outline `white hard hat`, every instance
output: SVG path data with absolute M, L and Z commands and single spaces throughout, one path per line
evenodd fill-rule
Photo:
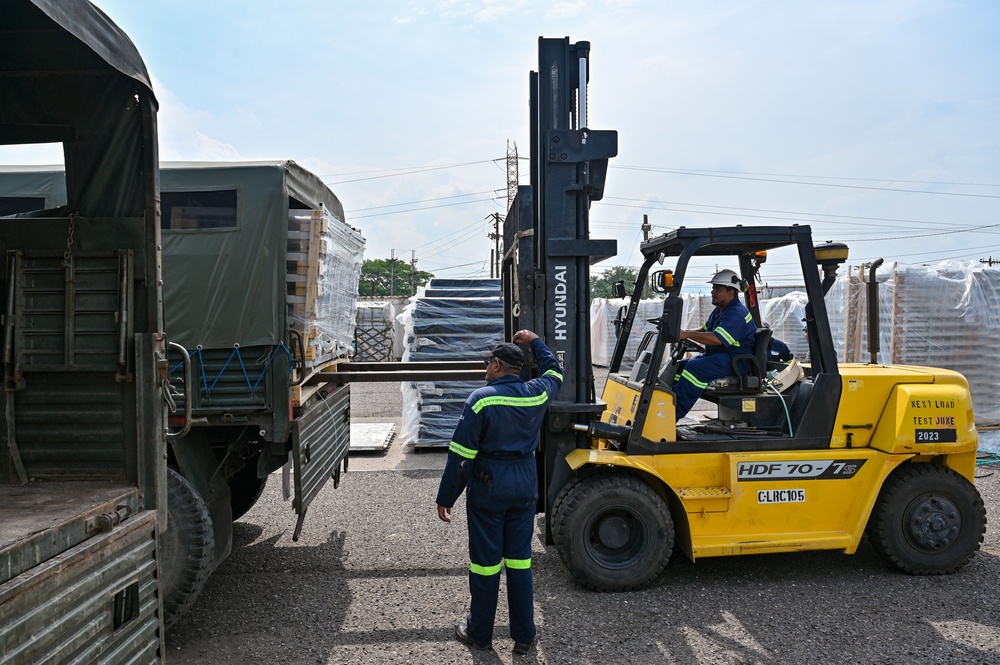
M 735 271 L 729 269 L 725 269 L 718 272 L 708 283 L 715 285 L 720 285 L 730 287 L 742 292 L 743 290 L 742 283 L 739 277 Z

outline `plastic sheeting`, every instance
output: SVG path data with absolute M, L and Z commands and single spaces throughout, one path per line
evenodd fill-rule
M 774 337 L 786 342 L 796 358 L 805 359 L 808 353 L 808 346 L 803 329 L 802 319 L 805 315 L 805 293 L 794 292 L 783 296 L 760 301 L 762 315 L 772 328 Z M 592 360 L 594 365 L 609 366 L 617 339 L 615 320 L 619 315 L 623 318 L 628 304 L 628 299 L 609 299 L 597 298 L 592 302 L 590 315 Z M 656 327 L 650 320 L 662 314 L 663 300 L 659 299 L 640 300 L 630 337 L 622 360 L 621 371 L 629 371 L 635 362 L 636 352 L 644 334 L 648 332 L 655 333 Z M 709 294 L 688 293 L 680 295 L 684 301 L 682 329 L 698 329 L 703 325 L 714 308 Z
M 482 351 L 491 349 L 504 339 L 504 310 L 500 295 L 500 281 L 493 279 L 432 279 L 427 286 L 421 288 L 397 319 L 404 327 L 404 362 L 459 360 L 480 360 Z M 403 403 L 401 438 L 404 445 L 416 447 L 439 447 L 448 446 L 468 395 L 475 389 L 484 385 L 483 381 L 437 381 L 433 382 L 406 382 L 402 383 Z
M 945 261 L 935 265 L 884 264 L 875 275 L 879 283 L 879 363 L 935 367 L 959 371 L 970 383 L 977 425 L 1000 424 L 1000 345 L 988 342 L 1000 338 L 1000 269 L 975 262 Z M 839 276 L 825 297 L 832 338 L 840 362 L 869 363 L 867 270 L 850 267 Z M 794 290 L 779 297 L 761 300 L 761 314 L 779 339 L 783 340 L 798 359 L 808 362 L 808 345 L 804 331 L 806 293 Z M 619 309 L 627 305 L 627 300 L 595 299 L 590 310 L 593 364 L 608 365 L 616 342 L 614 320 Z M 622 365 L 623 372 L 631 368 L 642 333 L 654 327 L 645 320 L 658 315 L 662 307 L 662 300 L 642 300 Z M 709 294 L 684 294 L 685 306 L 682 325 L 686 328 L 700 327 L 712 309 Z
M 931 266 L 887 264 L 878 269 L 880 332 L 878 362 L 888 364 L 917 365 L 950 369 L 960 372 L 970 383 L 977 424 L 1000 422 L 1000 347 L 989 342 L 1000 337 L 1000 269 L 973 262 L 946 261 Z M 838 360 L 846 362 L 869 362 L 867 272 L 855 268 L 840 276 L 826 297 Z
M 356 318 L 356 303 L 365 242 L 361 234 L 344 223 L 324 207 L 316 211 L 291 210 L 289 214 L 288 249 L 287 259 L 290 267 L 287 277 L 291 293 L 287 297 L 289 308 L 289 321 L 294 328 L 307 332 L 307 363 L 318 363 L 330 358 L 346 356 L 353 350 Z M 306 272 L 298 269 L 292 272 L 291 265 L 304 267 Z

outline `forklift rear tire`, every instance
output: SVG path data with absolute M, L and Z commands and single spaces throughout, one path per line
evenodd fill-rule
M 936 575 L 953 573 L 963 567 L 980 547 L 985 534 L 986 514 L 983 500 L 974 485 L 952 469 L 929 463 L 910 463 L 896 469 L 886 481 L 875 504 L 866 532 L 873 547 L 886 561 L 904 572 L 915 575 Z
M 167 523 L 160 540 L 160 567 L 165 629 L 169 630 L 194 603 L 210 574 L 215 548 L 214 532 L 211 518 L 207 505 L 190 482 L 173 469 L 168 468 L 168 494 Z
M 640 589 L 656 581 L 667 565 L 674 546 L 674 525 L 666 503 L 650 485 L 634 475 L 616 471 L 598 471 L 584 476 L 564 488 L 555 502 L 553 536 L 559 554 L 576 581 L 584 587 L 598 591 L 626 591 Z

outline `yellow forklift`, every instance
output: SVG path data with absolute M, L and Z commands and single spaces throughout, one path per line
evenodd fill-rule
M 985 534 L 986 510 L 973 481 L 978 441 L 968 383 L 959 373 L 937 368 L 838 363 L 824 300 L 849 249 L 833 242 L 815 248 L 809 226 L 681 228 L 642 243 L 643 262 L 620 331 L 602 400 L 594 396 L 588 321 L 590 264 L 615 253 L 614 242 L 589 238 L 588 205 L 602 196 L 608 158 L 616 153 L 617 134 L 587 128 L 585 105 L 589 43 L 540 39 L 539 74 L 532 74 L 532 185 L 521 187 L 505 222 L 504 285 L 509 329 L 537 329 L 563 363 L 565 380 L 542 433 L 539 454 L 540 512 L 546 513 L 546 543 L 553 544 L 576 580 L 587 588 L 608 591 L 639 589 L 657 580 L 676 548 L 690 558 L 810 550 L 856 551 L 865 532 L 875 550 L 894 566 L 910 574 L 944 574 L 959 570 L 977 552 Z M 752 369 L 711 383 L 702 396 L 719 407 L 714 417 L 675 423 L 673 384 L 677 362 L 698 347 L 688 340 L 679 341 L 685 279 L 694 256 L 736 264 L 745 290 L 743 298 L 757 328 L 753 349 L 742 359 Z M 763 327 L 754 284 L 768 253 L 788 247 L 796 253 L 807 295 L 806 321 L 811 355 L 806 372 L 767 362 L 771 331 Z M 646 280 L 665 297 L 653 331 L 643 339 L 632 371 L 619 372 Z

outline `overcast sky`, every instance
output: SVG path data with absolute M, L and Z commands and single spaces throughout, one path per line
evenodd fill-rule
M 162 160 L 222 160 L 293 159 L 321 176 L 344 203 L 349 223 L 361 229 L 369 242 L 365 258 L 417 257 L 417 267 L 442 276 L 489 275 L 491 215 L 506 212 L 506 156 L 508 141 L 528 156 L 528 73 L 537 67 L 538 36 L 591 41 L 590 127 L 619 131 L 619 156 L 611 161 L 604 200 L 591 208 L 592 238 L 617 238 L 619 255 L 596 267 L 637 264 L 642 214 L 648 214 L 656 235 L 676 226 L 809 223 L 817 239 L 848 242 L 853 264 L 879 257 L 909 264 L 1000 256 L 1000 3 L 990 0 L 955 2 L 940 0 L 789 0 L 700 2 L 663 0 L 336 2 L 328 0 L 177 0 L 165 1 L 99 0 L 95 2 L 134 40 L 152 75 L 159 103 L 160 151 Z M 0 151 L 2 163 L 50 163 L 62 157 L 33 148 Z M 765 276 L 772 285 L 798 281 L 780 254 L 765 266 Z M 521 183 L 527 184 L 528 164 L 521 159 Z

